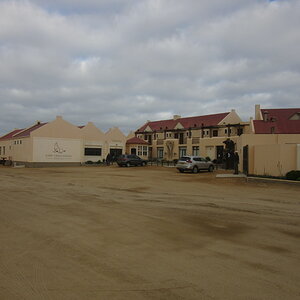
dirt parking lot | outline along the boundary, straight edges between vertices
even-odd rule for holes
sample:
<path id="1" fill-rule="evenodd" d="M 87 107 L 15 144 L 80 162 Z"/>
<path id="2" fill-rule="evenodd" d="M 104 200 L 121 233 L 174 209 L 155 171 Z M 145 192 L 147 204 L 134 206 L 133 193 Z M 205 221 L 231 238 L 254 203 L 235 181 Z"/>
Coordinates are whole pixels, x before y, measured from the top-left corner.
<path id="1" fill-rule="evenodd" d="M 115 299 L 283 299 L 300 299 L 300 207 L 299 187 L 275 184 L 246 183 L 244 179 L 215 179 L 216 173 L 180 174 L 173 168 L 151 167 L 121 168 L 112 166 L 102 167 L 23 169 L 0 167 L 1 192 L 0 201 L 0 299 L 52 300 Z"/>

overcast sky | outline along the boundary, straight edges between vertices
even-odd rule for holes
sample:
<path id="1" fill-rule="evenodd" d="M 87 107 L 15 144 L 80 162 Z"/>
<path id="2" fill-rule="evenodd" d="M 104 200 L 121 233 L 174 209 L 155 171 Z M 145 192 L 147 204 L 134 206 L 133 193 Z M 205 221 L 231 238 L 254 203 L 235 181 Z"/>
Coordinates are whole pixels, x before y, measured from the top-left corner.
<path id="1" fill-rule="evenodd" d="M 131 129 L 136 129 L 147 121 L 169 118 L 176 114 L 183 116 L 192 116 L 230 111 L 233 107 L 245 121 L 254 114 L 255 103 L 265 108 L 300 107 L 300 0 L 87 0 L 48 0 L 0 1 L 0 135 L 14 128 L 25 128 L 37 120 L 50 121 L 59 115 L 76 125 L 81 125 L 91 121 L 104 131 L 116 125 L 126 133 Z"/>

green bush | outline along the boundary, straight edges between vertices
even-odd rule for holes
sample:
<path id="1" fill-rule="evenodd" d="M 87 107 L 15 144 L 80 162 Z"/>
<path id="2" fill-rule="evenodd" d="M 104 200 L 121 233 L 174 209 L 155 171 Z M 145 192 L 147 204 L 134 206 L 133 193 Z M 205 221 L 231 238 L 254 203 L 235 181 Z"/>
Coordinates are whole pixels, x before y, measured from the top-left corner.
<path id="1" fill-rule="evenodd" d="M 286 179 L 291 180 L 300 180 L 300 171 L 298 170 L 293 170 L 289 172 L 286 175 Z"/>
<path id="2" fill-rule="evenodd" d="M 89 160 L 84 163 L 86 164 L 93 164 L 93 161 Z"/>

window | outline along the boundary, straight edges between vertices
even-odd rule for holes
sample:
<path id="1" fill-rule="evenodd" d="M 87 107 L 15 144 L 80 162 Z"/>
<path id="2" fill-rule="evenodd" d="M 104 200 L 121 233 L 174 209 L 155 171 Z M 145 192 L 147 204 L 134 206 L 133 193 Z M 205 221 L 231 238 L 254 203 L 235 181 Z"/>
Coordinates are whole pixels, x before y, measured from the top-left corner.
<path id="1" fill-rule="evenodd" d="M 179 147 L 179 157 L 186 156 L 186 147 Z"/>
<path id="2" fill-rule="evenodd" d="M 3 146 L 3 155 L 5 155 L 5 146 Z"/>
<path id="3" fill-rule="evenodd" d="M 194 156 L 198 156 L 199 154 L 199 146 L 193 146 L 192 151 L 192 155 Z"/>
<path id="4" fill-rule="evenodd" d="M 217 137 L 218 135 L 218 130 L 213 130 L 213 137 Z"/>
<path id="5" fill-rule="evenodd" d="M 239 136 L 243 134 L 243 128 L 238 128 L 237 133 Z"/>
<path id="6" fill-rule="evenodd" d="M 147 146 L 143 146 L 143 155 L 146 156 L 148 155 L 148 147 Z"/>
<path id="7" fill-rule="evenodd" d="M 157 150 L 157 156 L 160 160 L 161 159 L 163 158 L 164 150 L 162 147 L 158 147 Z"/>
<path id="8" fill-rule="evenodd" d="M 20 144 L 22 144 L 22 140 L 20 140 Z"/>
<path id="9" fill-rule="evenodd" d="M 102 154 L 102 149 L 100 148 L 85 148 L 85 156 L 101 156 Z"/>
<path id="10" fill-rule="evenodd" d="M 138 146 L 138 156 L 141 156 L 142 154 L 143 146 Z"/>
<path id="11" fill-rule="evenodd" d="M 2 149 L 1 145 L 0 148 L 0 154 L 1 156 Z"/>

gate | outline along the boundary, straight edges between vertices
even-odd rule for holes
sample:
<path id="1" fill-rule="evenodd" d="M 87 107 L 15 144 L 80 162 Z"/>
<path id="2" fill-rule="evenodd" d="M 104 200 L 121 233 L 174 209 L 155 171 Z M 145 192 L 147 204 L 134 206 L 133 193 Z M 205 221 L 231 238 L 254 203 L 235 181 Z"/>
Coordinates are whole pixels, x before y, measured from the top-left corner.
<path id="1" fill-rule="evenodd" d="M 246 146 L 243 147 L 243 173 L 247 175 L 248 175 L 248 170 L 249 172 L 248 165 L 249 158 L 248 151 L 249 153 L 248 148 L 249 148 L 247 144 Z"/>

